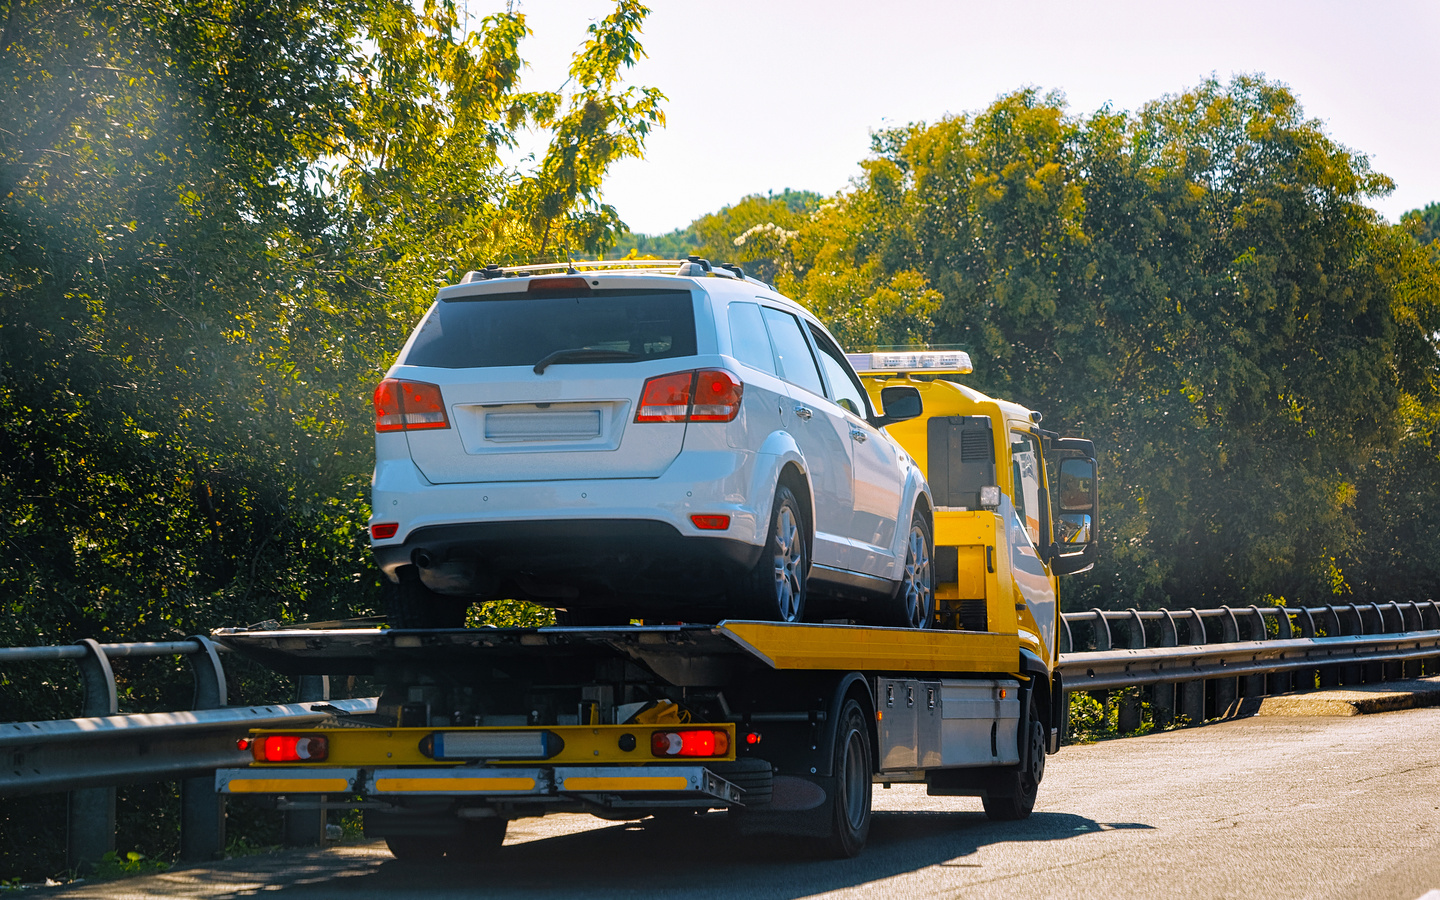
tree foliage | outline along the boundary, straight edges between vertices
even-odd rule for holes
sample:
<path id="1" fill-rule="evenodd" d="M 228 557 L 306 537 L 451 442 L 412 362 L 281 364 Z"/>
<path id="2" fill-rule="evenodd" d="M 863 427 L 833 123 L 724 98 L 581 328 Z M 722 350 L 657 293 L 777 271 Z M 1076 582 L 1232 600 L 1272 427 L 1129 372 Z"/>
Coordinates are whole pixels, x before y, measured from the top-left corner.
<path id="1" fill-rule="evenodd" d="M 659 91 L 624 84 L 624 73 L 643 53 L 637 37 L 647 9 L 629 0 L 592 26 L 564 85 L 541 91 L 521 90 L 523 15 L 506 13 L 469 24 L 453 0 L 262 0 L 45 0 L 0 2 L 0 458 L 0 625 L 8 644 L 171 638 L 264 619 L 321 620 L 374 610 L 379 581 L 364 537 L 372 446 L 369 392 L 439 284 L 476 265 L 602 250 L 613 243 L 621 222 L 600 191 L 605 171 L 615 160 L 640 154 L 649 130 L 664 122 Z M 51 669 L 0 672 L 0 717 L 13 719 L 71 714 L 79 693 L 54 694 Z M 166 671 L 120 668 L 123 709 L 184 706 L 185 667 L 171 660 Z M 543 158 L 517 168 L 501 160 L 522 127 L 550 135 Z M 273 701 L 276 684 L 242 680 L 235 700 Z"/>
<path id="2" fill-rule="evenodd" d="M 1388 226 L 1364 202 L 1392 188 L 1363 158 L 1330 140 L 1283 86 L 1252 76 L 1159 99 L 1135 113 L 1070 114 L 1060 95 L 1019 90 L 975 114 L 878 133 L 856 185 L 820 206 L 773 257 L 781 287 L 819 311 L 847 344 L 961 343 L 975 351 L 978 388 L 1042 409 L 1059 430 L 1093 437 L 1104 451 L 1107 551 L 1095 572 L 1071 588 L 1072 601 L 1092 605 L 1213 605 L 1282 597 L 1293 603 L 1356 597 L 1387 601 L 1399 587 L 1380 562 L 1404 553 L 1434 556 L 1421 511 L 1436 495 L 1415 484 L 1404 529 L 1374 504 L 1377 491 L 1395 491 L 1429 447 L 1437 376 L 1436 335 L 1440 320 L 1440 273 L 1406 227 Z M 1434 582 L 1410 585 L 1404 596 L 1429 595 Z"/>

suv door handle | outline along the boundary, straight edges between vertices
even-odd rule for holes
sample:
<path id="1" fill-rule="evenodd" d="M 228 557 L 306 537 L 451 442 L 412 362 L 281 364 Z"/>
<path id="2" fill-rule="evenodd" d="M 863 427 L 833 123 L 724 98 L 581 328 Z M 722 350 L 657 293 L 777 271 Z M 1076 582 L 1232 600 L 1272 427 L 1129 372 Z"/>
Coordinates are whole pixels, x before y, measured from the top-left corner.
<path id="1" fill-rule="evenodd" d="M 800 419 L 808 421 L 812 418 L 813 414 L 812 410 L 802 405 L 795 407 L 794 412 Z"/>
<path id="2" fill-rule="evenodd" d="M 868 435 L 863 430 L 851 428 L 850 432 L 850 436 L 852 439 L 862 443 L 868 439 Z"/>

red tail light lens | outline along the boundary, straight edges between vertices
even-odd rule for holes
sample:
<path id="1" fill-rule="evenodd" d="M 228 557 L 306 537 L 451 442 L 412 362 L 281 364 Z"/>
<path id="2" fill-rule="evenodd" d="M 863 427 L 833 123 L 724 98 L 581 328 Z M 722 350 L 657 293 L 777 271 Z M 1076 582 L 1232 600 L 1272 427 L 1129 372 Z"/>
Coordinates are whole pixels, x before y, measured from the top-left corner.
<path id="1" fill-rule="evenodd" d="M 315 762 L 324 761 L 328 755 L 328 739 L 321 735 L 266 735 L 253 738 L 250 742 L 250 749 L 256 762 Z"/>
<path id="2" fill-rule="evenodd" d="M 690 517 L 693 525 L 698 529 L 705 530 L 727 530 L 731 521 L 729 515 L 711 515 L 697 514 Z"/>
<path id="3" fill-rule="evenodd" d="M 434 384 L 389 378 L 381 382 L 376 388 L 373 399 L 376 418 L 375 429 L 380 433 L 401 431 L 435 429 L 446 429 L 450 427 L 440 387 Z"/>
<path id="4" fill-rule="evenodd" d="M 689 412 L 695 372 L 684 372 L 650 378 L 645 383 L 635 418 L 635 422 L 684 422 Z"/>
<path id="5" fill-rule="evenodd" d="M 735 419 L 739 412 L 743 393 L 743 384 L 730 372 L 723 370 L 703 370 L 697 373 L 693 404 L 690 415 L 690 421 L 728 422 Z"/>
<path id="6" fill-rule="evenodd" d="M 372 539 L 377 540 L 386 540 L 394 537 L 398 530 L 398 523 L 379 523 L 371 525 L 370 529 Z"/>
<path id="7" fill-rule="evenodd" d="M 652 754 L 657 757 L 714 757 L 727 755 L 729 750 L 729 737 L 727 731 L 704 729 L 690 729 L 677 731 L 659 731 L 652 733 Z"/>
<path id="8" fill-rule="evenodd" d="M 733 374 L 725 370 L 701 370 L 654 377 L 645 382 L 635 422 L 730 422 L 739 414 L 744 384 Z"/>

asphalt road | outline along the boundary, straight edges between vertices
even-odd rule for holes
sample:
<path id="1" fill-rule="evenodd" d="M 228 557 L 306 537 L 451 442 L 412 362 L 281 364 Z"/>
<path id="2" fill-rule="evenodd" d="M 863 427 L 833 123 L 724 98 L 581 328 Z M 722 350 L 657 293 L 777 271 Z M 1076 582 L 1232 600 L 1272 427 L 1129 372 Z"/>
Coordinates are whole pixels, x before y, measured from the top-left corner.
<path id="1" fill-rule="evenodd" d="M 1440 708 L 1341 718 L 1252 718 L 1187 730 L 1064 749 L 1050 760 L 1036 813 L 1024 823 L 991 824 L 970 798 L 931 798 L 913 786 L 877 789 L 874 828 L 867 851 L 855 861 L 796 859 L 796 847 L 780 841 L 740 842 L 728 838 L 718 814 L 683 824 L 617 823 L 570 815 L 515 822 L 496 862 L 484 866 L 436 868 L 398 863 L 378 843 L 246 858 L 122 881 L 27 892 L 27 896 L 65 898 L 275 897 L 368 899 L 557 896 L 672 898 L 933 897 L 996 898 L 1418 898 L 1440 885 Z"/>

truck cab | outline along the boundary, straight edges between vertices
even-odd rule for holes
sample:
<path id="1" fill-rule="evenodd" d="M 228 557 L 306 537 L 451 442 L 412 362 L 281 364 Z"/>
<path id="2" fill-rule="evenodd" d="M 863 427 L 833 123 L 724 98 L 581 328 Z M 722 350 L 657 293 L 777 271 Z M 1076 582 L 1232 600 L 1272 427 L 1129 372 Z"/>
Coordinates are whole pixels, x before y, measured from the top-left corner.
<path id="1" fill-rule="evenodd" d="M 903 351 L 847 354 L 878 409 L 896 386 L 919 390 L 925 414 L 886 428 L 927 475 L 934 500 L 935 622 L 936 628 L 1018 635 L 1021 651 L 1037 672 L 1048 676 L 1058 661 L 1059 577 L 1093 567 L 1098 539 L 1098 482 L 1093 441 L 1062 437 L 1041 427 L 1042 415 L 1017 404 L 988 396 L 952 379 L 974 371 L 968 354 L 962 351 Z M 1057 745 L 1064 713 L 1051 717 L 1050 745 Z"/>

